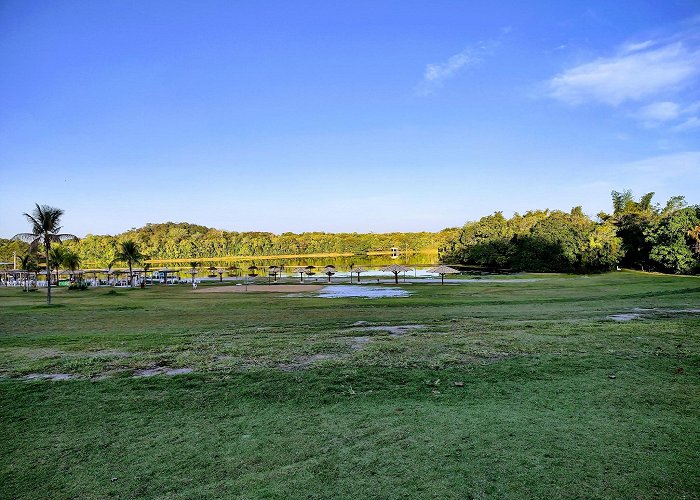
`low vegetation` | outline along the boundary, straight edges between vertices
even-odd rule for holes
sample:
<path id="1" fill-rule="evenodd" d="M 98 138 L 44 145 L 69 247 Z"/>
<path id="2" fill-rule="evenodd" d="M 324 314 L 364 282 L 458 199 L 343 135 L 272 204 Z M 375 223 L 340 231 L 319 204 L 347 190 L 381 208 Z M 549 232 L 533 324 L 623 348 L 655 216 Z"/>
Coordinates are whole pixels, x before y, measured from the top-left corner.
<path id="1" fill-rule="evenodd" d="M 44 291 L 30 294 L 11 288 L 0 289 L 0 498 L 37 498 L 50 491 L 53 498 L 157 497 L 161 498 L 238 497 L 517 498 L 697 498 L 700 487 L 700 283 L 693 277 L 622 272 L 588 276 L 560 275 L 520 275 L 450 284 L 406 284 L 410 297 L 378 299 L 323 299 L 312 293 L 199 293 L 183 286 L 55 291 L 58 305 L 44 306 Z"/>

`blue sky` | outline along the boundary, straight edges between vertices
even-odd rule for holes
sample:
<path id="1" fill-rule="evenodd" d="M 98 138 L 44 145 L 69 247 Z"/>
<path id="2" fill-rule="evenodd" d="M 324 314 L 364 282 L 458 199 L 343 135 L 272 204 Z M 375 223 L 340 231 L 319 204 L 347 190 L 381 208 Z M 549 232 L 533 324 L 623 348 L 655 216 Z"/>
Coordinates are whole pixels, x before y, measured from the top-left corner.
<path id="1" fill-rule="evenodd" d="M 678 194 L 700 204 L 700 4 L 696 1 L 481 2 L 445 1 L 348 2 L 4 1 L 0 3 L 0 168 L 5 185 L 0 200 L 0 237 L 27 230 L 22 214 L 37 202 L 65 208 L 64 229 L 79 235 L 115 233 L 150 222 L 185 221 L 231 230 L 304 231 L 381 231 L 438 230 L 492 213 L 582 205 L 589 215 L 610 208 L 610 190 L 657 191 L 657 202 Z"/>

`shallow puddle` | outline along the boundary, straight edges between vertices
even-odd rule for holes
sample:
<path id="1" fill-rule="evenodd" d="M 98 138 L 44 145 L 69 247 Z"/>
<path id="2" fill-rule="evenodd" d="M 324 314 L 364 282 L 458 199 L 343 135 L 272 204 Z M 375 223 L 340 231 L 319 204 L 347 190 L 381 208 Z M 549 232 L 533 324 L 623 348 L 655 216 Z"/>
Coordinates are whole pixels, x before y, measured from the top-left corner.
<path id="1" fill-rule="evenodd" d="M 325 287 L 319 292 L 318 296 L 322 298 L 366 298 L 370 299 L 392 297 L 407 297 L 411 294 L 409 292 L 400 288 L 381 287 L 357 285 L 331 285 Z"/>
<path id="2" fill-rule="evenodd" d="M 24 379 L 29 381 L 30 380 L 46 380 L 57 381 L 70 380 L 74 378 L 74 376 L 70 374 L 59 373 L 57 374 L 33 373 L 25 376 Z"/>
<path id="3" fill-rule="evenodd" d="M 627 321 L 644 318 L 649 319 L 657 319 L 665 317 L 670 317 L 688 314 L 700 314 L 700 309 L 696 308 L 679 309 L 645 308 L 635 307 L 631 313 L 621 313 L 608 316 L 608 319 L 616 321 Z"/>
<path id="4" fill-rule="evenodd" d="M 622 313 L 620 314 L 616 314 L 608 316 L 609 319 L 616 321 L 629 321 L 635 319 L 639 319 L 642 315 L 638 313 Z"/>

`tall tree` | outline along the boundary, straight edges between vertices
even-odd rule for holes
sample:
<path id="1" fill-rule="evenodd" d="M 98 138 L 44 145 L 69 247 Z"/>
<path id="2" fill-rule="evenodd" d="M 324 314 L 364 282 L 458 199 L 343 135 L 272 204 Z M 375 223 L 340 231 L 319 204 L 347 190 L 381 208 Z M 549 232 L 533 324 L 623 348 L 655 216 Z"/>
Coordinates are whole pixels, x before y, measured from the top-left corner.
<path id="1" fill-rule="evenodd" d="M 49 274 L 49 257 L 52 243 L 58 243 L 69 240 L 77 240 L 77 236 L 70 234 L 60 234 L 60 218 L 65 212 L 61 209 L 44 205 L 35 204 L 35 208 L 31 214 L 25 213 L 23 214 L 32 226 L 31 232 L 27 233 L 19 233 L 12 238 L 30 243 L 30 251 L 36 250 L 39 246 L 43 244 L 47 265 L 47 304 L 51 305 L 51 282 Z"/>
<path id="2" fill-rule="evenodd" d="M 116 256 L 113 262 L 119 261 L 127 263 L 129 268 L 129 285 L 133 287 L 133 264 L 143 260 L 143 256 L 140 251 L 138 245 L 132 240 L 127 240 L 120 243 L 117 252 Z"/>
<path id="3" fill-rule="evenodd" d="M 683 274 L 691 273 L 698 264 L 691 239 L 690 231 L 700 224 L 700 220 L 696 211 L 693 206 L 675 211 L 670 215 L 661 219 L 645 231 L 645 235 L 651 247 L 649 258 L 655 268 L 664 272 Z"/>
<path id="4" fill-rule="evenodd" d="M 689 230 L 688 231 L 688 236 L 692 239 L 693 243 L 693 249 L 694 253 L 700 257 L 700 225 L 697 225 Z"/>
<path id="5" fill-rule="evenodd" d="M 20 257 L 20 267 L 25 273 L 25 291 L 29 290 L 28 282 L 30 273 L 37 273 L 39 268 L 36 259 L 36 257 L 32 254 L 29 253 L 25 255 Z"/>
<path id="6" fill-rule="evenodd" d="M 64 265 L 64 261 L 67 253 L 66 249 L 61 246 L 55 246 L 50 249 L 49 256 L 50 261 L 47 267 L 47 279 L 50 279 L 49 268 L 55 270 L 56 274 L 56 283 L 58 286 L 59 280 L 59 276 L 60 268 Z"/>
<path id="7" fill-rule="evenodd" d="M 80 256 L 75 252 L 68 250 L 63 254 L 63 265 L 70 270 L 72 275 L 75 276 L 75 271 L 79 269 L 81 261 Z"/>

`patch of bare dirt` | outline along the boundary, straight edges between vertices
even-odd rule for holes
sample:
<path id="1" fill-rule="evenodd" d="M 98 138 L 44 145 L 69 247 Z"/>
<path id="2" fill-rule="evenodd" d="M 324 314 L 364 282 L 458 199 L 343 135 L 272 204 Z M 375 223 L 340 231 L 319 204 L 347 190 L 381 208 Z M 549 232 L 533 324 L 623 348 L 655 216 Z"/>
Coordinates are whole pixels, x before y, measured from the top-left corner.
<path id="1" fill-rule="evenodd" d="M 160 366 L 152 368 L 134 371 L 134 378 L 149 377 L 159 375 L 166 375 L 171 376 L 187 374 L 192 373 L 194 369 L 185 367 L 183 368 L 172 368 Z"/>
<path id="2" fill-rule="evenodd" d="M 305 369 L 318 362 L 322 361 L 337 360 L 343 357 L 341 354 L 333 353 L 319 353 L 308 356 L 300 356 L 294 359 L 294 361 L 277 365 L 277 368 L 283 371 L 293 371 Z"/>
<path id="3" fill-rule="evenodd" d="M 402 336 L 413 330 L 418 330 L 426 328 L 425 325 L 417 324 L 409 324 L 407 325 L 387 325 L 365 326 L 354 326 L 350 329 L 354 331 L 375 332 L 387 332 L 391 336 Z"/>

